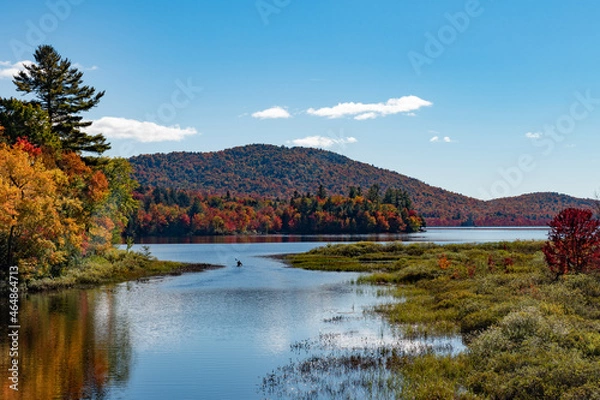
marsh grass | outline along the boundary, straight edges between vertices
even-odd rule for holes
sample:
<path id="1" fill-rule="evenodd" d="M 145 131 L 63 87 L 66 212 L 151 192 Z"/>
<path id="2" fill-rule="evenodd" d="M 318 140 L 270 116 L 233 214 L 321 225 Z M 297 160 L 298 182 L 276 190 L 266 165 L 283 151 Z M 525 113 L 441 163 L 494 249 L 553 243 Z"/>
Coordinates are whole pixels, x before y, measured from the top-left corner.
<path id="1" fill-rule="evenodd" d="M 27 285 L 27 291 L 34 292 L 56 290 L 77 287 L 97 286 L 102 284 L 115 283 L 133 280 L 144 279 L 155 276 L 172 275 L 179 275 L 185 272 L 193 272 L 216 268 L 220 266 L 205 264 L 195 264 L 167 261 L 159 261 L 146 252 L 137 252 L 114 249 L 103 256 L 92 256 L 82 259 L 77 266 L 70 269 L 60 277 L 52 278 L 45 278 L 29 281 Z"/>
<path id="2" fill-rule="evenodd" d="M 397 377 L 391 374 L 390 370 L 384 364 L 390 355 L 369 351 L 355 352 L 351 354 L 346 352 L 324 354 L 300 360 L 293 360 L 264 377 L 260 390 L 267 398 L 288 399 L 354 399 L 391 400 L 396 398 L 396 394 L 400 389 L 401 383 Z"/>
<path id="3" fill-rule="evenodd" d="M 293 264 L 296 267 L 309 270 L 347 271 L 364 272 L 369 271 L 370 267 L 361 265 L 361 263 L 347 256 L 320 256 L 312 255 L 308 256 L 298 255 L 294 255 Z"/>
<path id="4" fill-rule="evenodd" d="M 348 270 L 367 272 L 357 282 L 395 287 L 397 302 L 377 308 L 408 337 L 413 338 L 461 334 L 469 349 L 460 354 L 419 353 L 394 358 L 386 364 L 404 382 L 396 393 L 399 398 L 430 399 L 600 399 L 600 275 L 567 275 L 558 280 L 549 272 L 541 252 L 542 242 L 518 241 L 480 244 L 386 244 L 364 243 L 328 246 L 288 258 L 291 264 L 298 267 L 319 265 L 325 270 L 341 270 L 347 264 Z"/>

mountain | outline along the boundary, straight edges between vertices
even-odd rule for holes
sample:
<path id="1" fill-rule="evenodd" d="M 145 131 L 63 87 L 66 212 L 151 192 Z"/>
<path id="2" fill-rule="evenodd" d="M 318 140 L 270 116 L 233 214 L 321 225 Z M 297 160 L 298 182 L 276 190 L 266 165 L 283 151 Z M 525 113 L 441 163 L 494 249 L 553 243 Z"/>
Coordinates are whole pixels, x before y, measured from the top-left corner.
<path id="1" fill-rule="evenodd" d="M 359 186 L 365 191 L 373 184 L 380 184 L 382 194 L 388 187 L 404 189 L 409 193 L 417 209 L 426 219 L 430 226 L 451 226 L 468 225 L 485 226 L 544 225 L 561 210 L 568 207 L 594 208 L 594 200 L 582 199 L 556 193 L 535 193 L 514 197 L 483 201 L 439 188 L 399 173 L 352 160 L 345 156 L 328 151 L 310 148 L 255 144 L 214 152 L 179 152 L 141 155 L 129 158 L 134 170 L 134 177 L 144 186 L 184 189 L 221 194 L 252 194 L 270 197 L 288 198 L 296 191 L 303 193 L 310 192 L 315 193 L 320 184 L 331 194 L 347 194 L 349 186 Z"/>

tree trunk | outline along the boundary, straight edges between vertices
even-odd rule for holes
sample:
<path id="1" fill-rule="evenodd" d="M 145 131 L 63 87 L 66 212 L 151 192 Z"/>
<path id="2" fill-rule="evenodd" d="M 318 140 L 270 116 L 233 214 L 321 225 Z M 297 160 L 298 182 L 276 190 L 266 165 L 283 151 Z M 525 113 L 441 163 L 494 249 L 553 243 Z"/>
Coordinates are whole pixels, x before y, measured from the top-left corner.
<path id="1" fill-rule="evenodd" d="M 7 266 L 6 264 L 7 269 L 12 266 L 13 262 L 12 247 L 13 238 L 15 226 L 11 226 L 8 238 L 7 249 Z"/>

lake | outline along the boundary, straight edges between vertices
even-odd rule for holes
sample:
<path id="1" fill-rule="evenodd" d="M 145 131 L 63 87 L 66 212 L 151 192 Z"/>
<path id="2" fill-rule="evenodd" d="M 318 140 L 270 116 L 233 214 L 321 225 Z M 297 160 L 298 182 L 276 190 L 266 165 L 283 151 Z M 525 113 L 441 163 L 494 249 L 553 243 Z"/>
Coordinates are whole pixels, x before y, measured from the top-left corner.
<path id="1" fill-rule="evenodd" d="M 380 288 L 352 284 L 359 274 L 306 271 L 289 268 L 269 255 L 303 252 L 328 243 L 369 239 L 379 241 L 396 240 L 445 243 L 545 239 L 547 230 L 535 228 L 494 229 L 438 228 L 407 236 L 301 236 L 203 238 L 200 243 L 160 243 L 148 244 L 153 255 L 160 259 L 225 265 L 222 269 L 120 284 L 89 290 L 71 290 L 53 294 L 30 295 L 22 300 L 20 311 L 21 324 L 20 341 L 21 388 L 18 397 L 3 384 L 1 398 L 6 399 L 229 399 L 299 398 L 311 392 L 318 399 L 318 386 L 325 382 L 361 398 L 386 398 L 388 392 L 364 388 L 343 365 L 333 365 L 340 373 L 325 377 L 292 378 L 301 368 L 320 368 L 333 355 L 355 354 L 374 355 L 384 347 L 391 346 L 408 351 L 428 346 L 444 351 L 455 352 L 464 348 L 459 338 L 438 338 L 423 342 L 405 340 L 377 314 L 371 311 L 376 305 L 396 301 Z M 0 368 L 7 371 L 7 358 L 3 356 Z M 2 308 L 3 330 L 8 311 Z M 369 377 L 383 381 L 390 377 L 384 375 Z M 237 258 L 245 264 L 240 269 L 234 265 Z M 4 340 L 0 350 L 7 355 L 7 348 Z"/>

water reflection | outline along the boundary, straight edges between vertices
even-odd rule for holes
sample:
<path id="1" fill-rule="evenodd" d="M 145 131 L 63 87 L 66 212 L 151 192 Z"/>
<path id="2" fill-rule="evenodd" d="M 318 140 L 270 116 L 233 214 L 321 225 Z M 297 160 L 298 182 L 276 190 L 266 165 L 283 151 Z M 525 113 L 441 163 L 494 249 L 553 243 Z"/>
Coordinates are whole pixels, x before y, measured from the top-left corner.
<path id="1" fill-rule="evenodd" d="M 336 235 L 332 234 L 314 235 L 290 235 L 280 234 L 258 235 L 249 234 L 247 235 L 231 235 L 209 236 L 164 237 L 143 237 L 135 242 L 142 244 L 233 244 L 256 243 L 285 243 L 308 242 L 340 242 L 373 241 L 382 242 L 398 240 L 410 240 L 411 235 L 405 234 L 344 234 Z"/>
<path id="2" fill-rule="evenodd" d="M 108 386 L 125 385 L 129 378 L 131 366 L 131 348 L 128 331 L 115 312 L 116 298 L 110 289 L 83 291 L 66 291 L 54 294 L 32 295 L 26 299 L 22 299 L 19 316 L 21 323 L 19 342 L 19 358 L 20 372 L 18 393 L 10 389 L 6 379 L 3 379 L 1 399 L 39 400 L 44 399 L 106 399 Z M 8 371 L 10 360 L 7 356 L 9 351 L 8 343 L 4 339 L 0 343 L 0 351 L 3 356 L 0 362 L 0 371 Z M 1 303 L 0 310 L 2 317 L 0 334 L 6 338 L 8 322 L 5 318 L 8 314 L 7 303 Z"/>
<path id="3" fill-rule="evenodd" d="M 423 345 L 439 350 L 461 351 L 460 338 L 418 343 L 402 340 L 381 317 L 363 312 L 379 304 L 391 302 L 395 299 L 378 295 L 376 287 L 359 288 L 347 283 L 359 274 L 307 271 L 283 267 L 281 263 L 264 255 L 304 252 L 323 244 L 321 240 L 337 242 L 347 238 L 337 237 L 281 237 L 259 239 L 252 237 L 203 238 L 223 242 L 198 244 L 158 244 L 150 246 L 153 254 L 160 259 L 221 264 L 224 268 L 203 273 L 126 283 L 108 288 L 27 296 L 21 303 L 20 361 L 21 371 L 20 392 L 11 392 L 4 374 L 0 399 L 162 399 L 170 398 L 247 399 L 265 398 L 257 392 L 257 386 L 264 376 L 270 377 L 268 392 L 279 379 L 297 368 L 317 371 L 330 366 L 346 377 L 347 365 L 342 363 L 351 352 L 360 351 L 366 364 L 371 363 L 372 355 L 392 345 L 408 351 Z M 533 239 L 542 239 L 546 234 L 544 230 L 465 230 L 447 229 L 430 231 L 411 236 L 411 240 L 445 242 Z M 8 313 L 7 303 L 0 305 L 0 336 L 7 337 Z M 0 371 L 8 370 L 8 343 L 4 339 L 0 343 Z M 384 372 L 373 379 L 382 381 L 381 391 L 368 394 L 383 399 L 389 374 Z M 311 345 L 310 355 L 291 353 L 297 343 Z M 299 375 L 298 385 L 284 386 L 295 390 L 315 375 Z M 244 268 L 234 267 L 235 257 L 243 260 Z M 339 383 L 363 378 L 350 374 Z M 385 241 L 391 239 L 378 236 L 369 240 Z"/>
<path id="4" fill-rule="evenodd" d="M 168 237 L 147 237 L 137 240 L 139 244 L 238 244 L 263 243 L 287 243 L 310 242 L 349 242 L 364 241 L 387 242 L 392 241 L 415 242 L 433 242 L 437 243 L 460 242 L 512 241 L 517 240 L 547 240 L 548 227 L 437 227 L 427 229 L 426 231 L 409 234 L 348 234 L 336 235 L 332 234 L 316 235 L 286 235 L 282 234 L 260 235 L 236 235 L 214 236 Z"/>

